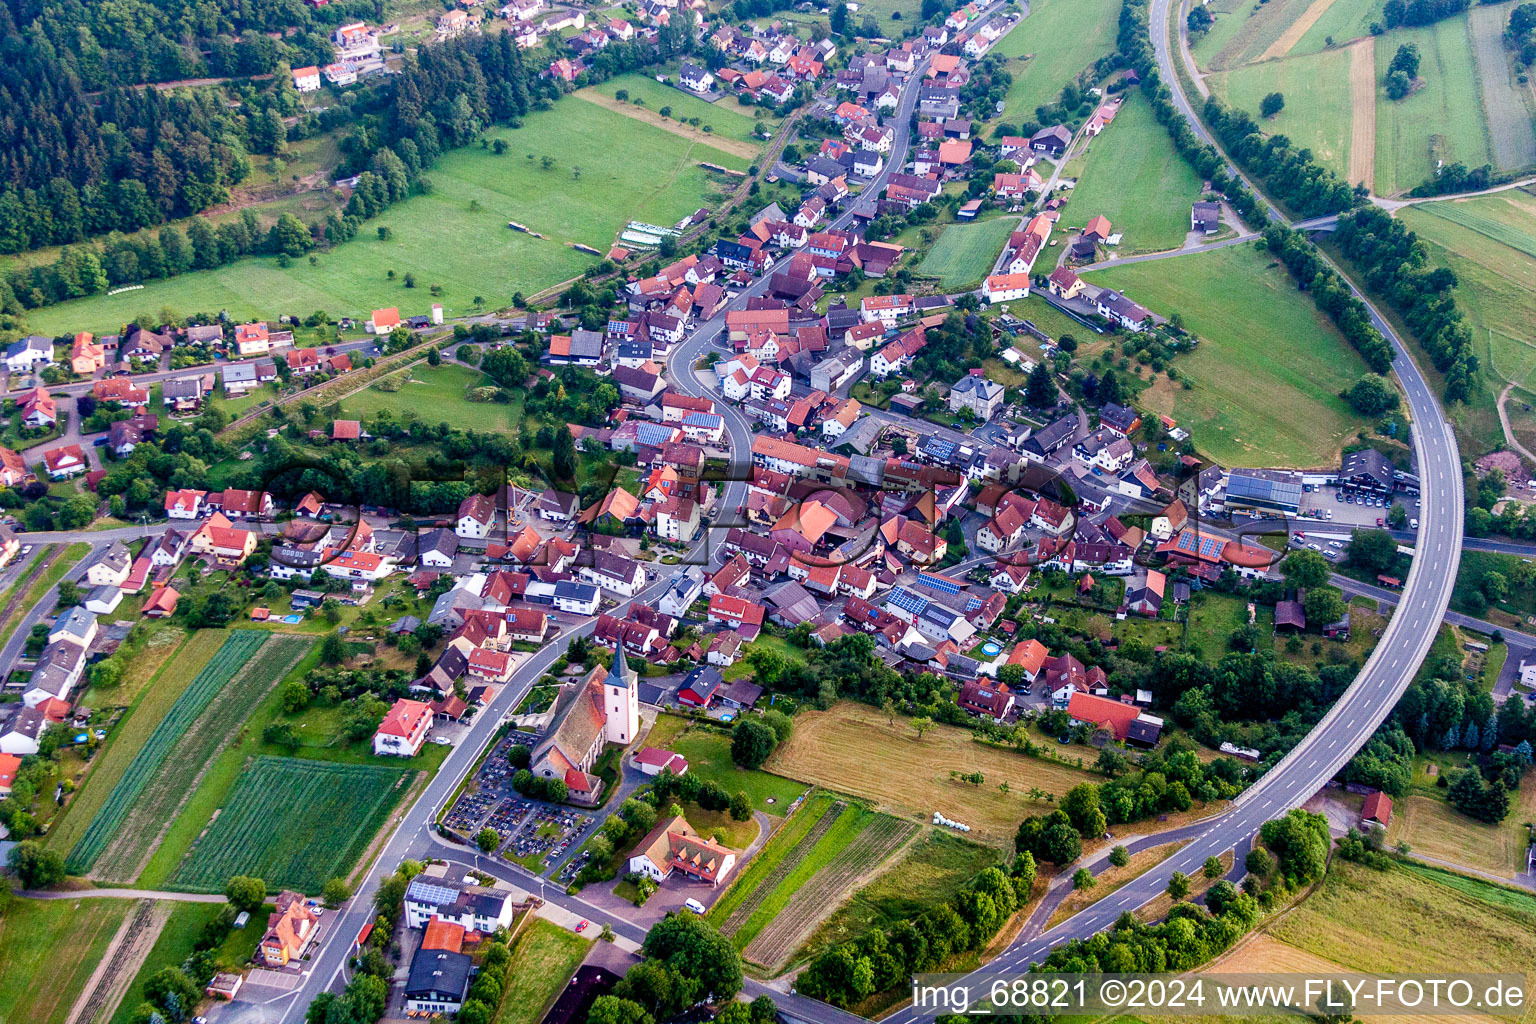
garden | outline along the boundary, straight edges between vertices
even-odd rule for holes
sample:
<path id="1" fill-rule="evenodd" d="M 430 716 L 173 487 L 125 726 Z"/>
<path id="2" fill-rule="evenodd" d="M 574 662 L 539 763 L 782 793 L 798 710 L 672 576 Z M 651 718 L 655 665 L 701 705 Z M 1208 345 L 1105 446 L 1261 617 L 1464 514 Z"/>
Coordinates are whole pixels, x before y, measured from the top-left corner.
<path id="1" fill-rule="evenodd" d="M 315 894 L 332 878 L 349 876 L 404 791 L 415 772 L 381 765 L 360 765 L 265 756 L 254 759 L 240 776 L 224 806 L 170 880 L 177 889 L 219 893 L 230 876 L 245 875 L 263 878 L 270 886 Z"/>
<path id="2" fill-rule="evenodd" d="M 270 687 L 297 662 L 313 643 L 309 638 L 284 636 L 256 630 L 232 630 L 212 658 L 197 673 L 134 756 L 67 859 L 72 874 L 98 870 L 115 879 L 135 878 L 166 824 L 189 795 L 208 764 Z M 180 678 L 179 663 L 170 664 L 172 678 Z"/>

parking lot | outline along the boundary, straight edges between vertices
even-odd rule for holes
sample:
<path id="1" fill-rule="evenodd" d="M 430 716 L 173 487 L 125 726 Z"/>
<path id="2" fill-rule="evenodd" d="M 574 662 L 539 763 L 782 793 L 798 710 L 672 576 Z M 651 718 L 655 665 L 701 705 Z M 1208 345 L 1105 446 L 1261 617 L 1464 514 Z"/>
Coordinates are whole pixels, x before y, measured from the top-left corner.
<path id="1" fill-rule="evenodd" d="M 1364 527 L 1373 528 L 1385 524 L 1392 504 L 1401 504 L 1411 521 L 1418 517 L 1419 505 L 1417 496 L 1399 491 L 1389 499 L 1347 494 L 1338 487 L 1321 487 L 1301 495 L 1301 517 L 1320 519 L 1333 526 L 1347 528 Z M 1297 524 L 1302 530 L 1307 528 L 1305 523 Z"/>
<path id="2" fill-rule="evenodd" d="M 532 746 L 538 738 L 531 734 L 514 731 L 502 739 L 478 770 L 472 783 L 453 805 L 443 823 L 470 841 L 483 829 L 492 828 L 500 838 L 497 855 L 508 860 L 514 860 L 533 871 L 544 872 L 566 855 L 596 820 L 592 814 L 523 797 L 512 788 L 513 769 L 508 753 L 516 746 Z M 562 870 L 562 879 L 580 869 L 567 864 Z"/>

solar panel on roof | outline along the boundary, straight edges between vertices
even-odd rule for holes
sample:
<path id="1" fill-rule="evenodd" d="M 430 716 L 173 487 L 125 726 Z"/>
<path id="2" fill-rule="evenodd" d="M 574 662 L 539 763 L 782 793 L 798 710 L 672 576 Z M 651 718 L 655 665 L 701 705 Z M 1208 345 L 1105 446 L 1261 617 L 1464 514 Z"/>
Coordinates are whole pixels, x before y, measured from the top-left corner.
<path id="1" fill-rule="evenodd" d="M 901 587 L 897 587 L 892 589 L 887 599 L 889 603 L 913 614 L 920 614 L 929 606 L 929 600 Z"/>
<path id="2" fill-rule="evenodd" d="M 408 889 L 408 894 L 411 898 L 420 902 L 436 905 L 452 904 L 458 898 L 458 890 L 417 879 L 412 881 Z"/>

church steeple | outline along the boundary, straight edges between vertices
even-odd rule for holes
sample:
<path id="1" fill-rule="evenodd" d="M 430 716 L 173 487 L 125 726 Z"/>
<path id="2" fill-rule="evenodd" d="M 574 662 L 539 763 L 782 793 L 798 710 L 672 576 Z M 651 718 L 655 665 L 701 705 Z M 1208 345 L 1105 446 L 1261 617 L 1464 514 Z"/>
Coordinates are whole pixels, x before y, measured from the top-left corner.
<path id="1" fill-rule="evenodd" d="M 609 669 L 610 685 L 627 688 L 633 686 L 639 676 L 632 670 L 628 664 L 622 641 L 615 643 L 614 655 Z"/>

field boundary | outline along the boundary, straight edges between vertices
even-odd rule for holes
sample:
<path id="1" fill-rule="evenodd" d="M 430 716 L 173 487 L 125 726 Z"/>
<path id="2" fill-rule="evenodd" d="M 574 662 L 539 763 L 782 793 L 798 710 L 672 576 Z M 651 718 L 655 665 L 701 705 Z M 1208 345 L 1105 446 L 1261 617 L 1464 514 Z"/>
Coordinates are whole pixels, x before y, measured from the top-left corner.
<path id="1" fill-rule="evenodd" d="M 1487 125 L 1491 158 L 1495 168 L 1502 171 L 1516 170 L 1530 165 L 1536 158 L 1536 132 L 1532 125 L 1533 113 L 1525 97 L 1529 92 L 1511 80 L 1512 71 L 1503 39 L 1503 28 L 1506 12 L 1501 8 L 1480 5 L 1469 8 L 1467 27 L 1479 94 Z"/>
<path id="2" fill-rule="evenodd" d="M 1258 57 L 1260 61 L 1280 58 L 1288 55 L 1290 51 L 1333 4 L 1335 0 L 1313 0 L 1309 7 Z"/>
<path id="3" fill-rule="evenodd" d="M 858 886 L 879 874 L 886 862 L 922 831 L 916 823 L 883 815 L 863 830 L 795 894 L 788 907 L 776 915 L 742 950 L 742 957 L 776 973 L 786 966 L 819 925 L 844 904 Z M 796 918 L 796 904 L 809 908 L 809 914 Z"/>
<path id="4" fill-rule="evenodd" d="M 823 811 L 821 816 L 782 859 L 770 870 L 748 895 L 731 913 L 721 925 L 720 931 L 729 937 L 736 935 L 772 892 L 803 860 L 849 806 L 845 801 L 835 800 Z"/>
<path id="5" fill-rule="evenodd" d="M 239 730 L 227 730 L 215 746 L 209 749 L 201 767 L 188 784 L 181 797 L 160 822 L 160 828 L 126 877 L 135 880 L 142 874 L 169 832 L 221 753 L 235 740 Z M 250 716 L 250 710 L 260 704 L 278 683 L 301 661 L 313 645 L 312 639 L 294 633 L 270 633 L 268 642 L 261 645 L 241 667 L 259 664 L 256 655 L 273 651 L 280 644 L 296 639 L 305 641 L 304 646 L 297 649 L 259 693 L 249 694 L 251 699 L 239 721 L 241 727 Z M 187 731 L 194 736 L 204 729 L 214 732 L 212 728 L 224 711 L 219 698 L 229 696 L 223 691 L 238 680 L 238 673 L 225 682 Z M 110 853 L 115 843 L 108 846 L 104 853 Z"/>
<path id="6" fill-rule="evenodd" d="M 110 845 L 145 787 L 171 753 L 171 749 L 181 738 L 238 670 L 240 664 L 267 642 L 267 634 L 250 635 L 258 631 L 231 631 L 210 658 L 187 684 L 132 758 L 68 856 L 72 872 L 91 869 Z M 240 659 L 230 667 L 229 675 L 214 683 L 225 667 L 216 663 L 227 647 L 232 661 Z M 164 728 L 166 740 L 163 745 L 155 745 L 155 738 Z M 215 669 L 199 688 L 199 681 L 211 668 Z"/>
<path id="7" fill-rule="evenodd" d="M 1351 125 L 1347 180 L 1353 184 L 1362 184 L 1374 189 L 1376 132 L 1375 37 L 1366 36 L 1347 45 L 1350 55 L 1349 78 L 1351 109 Z"/>
<path id="8" fill-rule="evenodd" d="M 114 1015 L 164 928 L 173 908 L 171 904 L 145 899 L 124 921 L 118 933 L 105 951 L 101 962 L 79 995 L 67 1019 L 68 1024 L 92 1024 L 97 1021 L 108 1021 Z"/>

